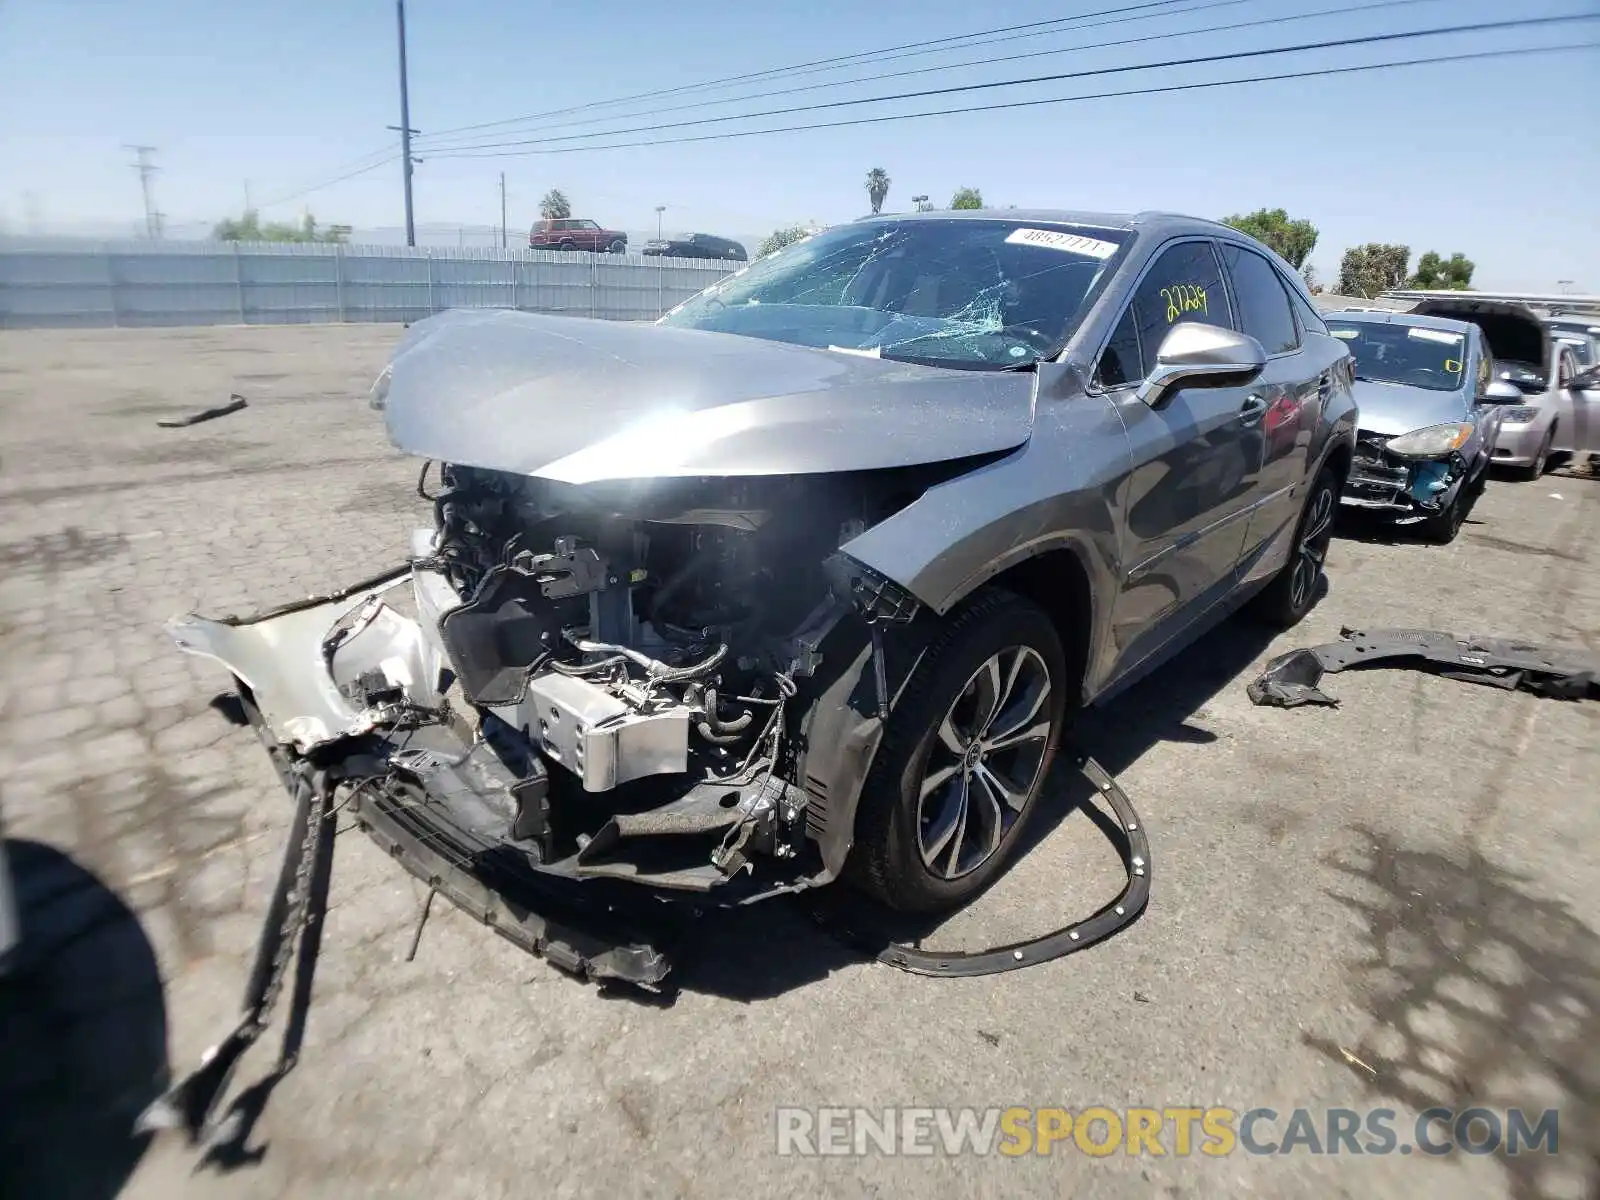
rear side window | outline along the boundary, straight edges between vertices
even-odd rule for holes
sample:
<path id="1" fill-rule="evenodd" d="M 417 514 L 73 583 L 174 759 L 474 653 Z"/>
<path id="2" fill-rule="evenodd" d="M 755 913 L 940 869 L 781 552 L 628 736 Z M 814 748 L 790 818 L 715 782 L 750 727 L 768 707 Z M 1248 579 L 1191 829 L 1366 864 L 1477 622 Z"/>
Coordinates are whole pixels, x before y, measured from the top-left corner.
<path id="1" fill-rule="evenodd" d="M 1320 314 L 1305 298 L 1300 289 L 1285 281 L 1283 285 L 1290 298 L 1302 331 L 1323 334 L 1327 334 L 1327 327 Z M 1284 279 L 1280 273 L 1280 280 Z"/>
<path id="2" fill-rule="evenodd" d="M 1230 327 L 1230 310 L 1216 255 L 1208 241 L 1182 242 L 1163 251 L 1142 279 L 1102 355 L 1097 376 L 1100 385 L 1109 388 L 1136 382 L 1149 375 L 1165 332 L 1174 325 L 1192 321 Z"/>
<path id="3" fill-rule="evenodd" d="M 1240 329 L 1260 342 L 1269 356 L 1298 349 L 1299 336 L 1288 295 L 1277 271 L 1268 260 L 1252 251 L 1224 242 L 1221 251 L 1228 266 L 1240 312 Z"/>

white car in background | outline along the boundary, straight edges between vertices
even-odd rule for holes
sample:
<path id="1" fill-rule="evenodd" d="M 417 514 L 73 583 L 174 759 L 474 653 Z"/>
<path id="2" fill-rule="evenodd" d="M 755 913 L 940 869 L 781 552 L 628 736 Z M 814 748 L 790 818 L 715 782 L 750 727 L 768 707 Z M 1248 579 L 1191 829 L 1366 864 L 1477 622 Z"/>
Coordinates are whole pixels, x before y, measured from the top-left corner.
<path id="1" fill-rule="evenodd" d="M 1515 468 L 1523 479 L 1534 480 L 1578 451 L 1600 453 L 1600 366 L 1584 366 L 1576 347 L 1554 321 L 1522 303 L 1462 297 L 1429 297 L 1415 305 L 1414 314 L 1440 316 L 1477 324 L 1487 340 L 1493 357 L 1496 382 L 1513 384 L 1522 395 L 1520 403 L 1503 401 L 1502 418 L 1492 457 L 1497 466 Z"/>

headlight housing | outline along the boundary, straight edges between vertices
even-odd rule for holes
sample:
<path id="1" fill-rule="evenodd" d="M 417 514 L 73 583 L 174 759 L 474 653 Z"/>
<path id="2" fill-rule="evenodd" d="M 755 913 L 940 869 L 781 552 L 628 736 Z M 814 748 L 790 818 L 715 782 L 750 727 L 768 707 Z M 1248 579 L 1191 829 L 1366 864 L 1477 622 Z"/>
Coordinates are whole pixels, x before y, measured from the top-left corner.
<path id="1" fill-rule="evenodd" d="M 385 408 L 392 376 L 392 365 L 386 365 L 375 379 L 369 390 L 368 402 L 370 408 L 381 411 Z"/>
<path id="2" fill-rule="evenodd" d="M 1536 419 L 1541 410 L 1535 406 L 1512 406 L 1501 409 L 1503 421 L 1514 423 L 1525 423 Z"/>
<path id="3" fill-rule="evenodd" d="M 1441 458 L 1460 449 L 1473 435 L 1475 427 L 1468 423 L 1447 423 L 1418 429 L 1391 439 L 1384 445 L 1386 450 L 1402 458 L 1425 459 Z"/>

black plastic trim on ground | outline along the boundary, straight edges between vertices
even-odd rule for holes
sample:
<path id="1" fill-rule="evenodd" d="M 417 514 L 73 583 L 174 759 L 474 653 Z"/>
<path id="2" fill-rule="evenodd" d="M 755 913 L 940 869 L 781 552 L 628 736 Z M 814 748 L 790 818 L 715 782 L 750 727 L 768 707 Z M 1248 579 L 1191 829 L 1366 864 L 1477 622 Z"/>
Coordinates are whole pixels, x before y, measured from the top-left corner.
<path id="1" fill-rule="evenodd" d="M 828 930 L 843 941 L 874 956 L 877 961 L 914 974 L 950 977 L 974 977 L 1011 971 L 1057 959 L 1100 943 L 1135 921 L 1148 903 L 1150 884 L 1150 854 L 1148 841 L 1138 814 L 1116 780 L 1092 758 L 1079 754 L 1074 762 L 1111 808 L 1126 839 L 1126 847 L 1120 847 L 1128 884 L 1113 901 L 1089 917 L 1033 939 L 974 951 L 930 951 L 873 936 L 857 922 L 851 920 L 861 909 L 842 917 L 836 912 L 817 912 L 818 919 Z"/>

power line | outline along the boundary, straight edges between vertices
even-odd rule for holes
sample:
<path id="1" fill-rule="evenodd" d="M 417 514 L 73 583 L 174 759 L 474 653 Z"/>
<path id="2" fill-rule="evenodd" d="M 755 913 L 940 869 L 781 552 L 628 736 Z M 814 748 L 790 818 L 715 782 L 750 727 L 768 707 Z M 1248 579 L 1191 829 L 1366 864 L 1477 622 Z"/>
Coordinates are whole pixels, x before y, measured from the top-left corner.
<path id="1" fill-rule="evenodd" d="M 401 158 L 398 153 L 387 151 L 386 156 L 377 161 L 331 178 L 264 202 L 262 207 L 271 207 L 282 204 L 389 165 Z"/>
<path id="2" fill-rule="evenodd" d="M 332 184 L 387 164 L 399 157 L 387 143 L 382 147 L 358 158 L 354 158 L 328 169 L 333 177 L 321 182 L 307 184 L 269 200 L 262 202 L 260 208 L 284 203 Z"/>
<path id="3" fill-rule="evenodd" d="M 921 99 L 1017 86 L 1026 86 L 1148 70 L 1245 60 L 1281 54 L 1387 43 L 1454 34 L 1539 27 L 1559 23 L 1600 20 L 1600 12 L 1571 15 L 1472 23 L 1309 42 L 1270 48 L 1236 51 L 1200 56 L 952 86 L 933 89 L 835 101 L 592 132 L 458 147 L 444 147 L 442 157 L 480 157 L 469 152 L 521 146 L 544 146 L 593 138 L 652 132 L 897 101 Z"/>
<path id="4" fill-rule="evenodd" d="M 863 59 L 879 62 L 940 52 L 932 47 L 954 48 L 949 43 L 967 42 L 969 46 L 1016 39 L 1008 37 L 986 37 L 990 35 L 1016 34 L 1020 36 L 1033 36 L 1045 27 L 1102 16 L 1152 9 L 1170 9 L 1186 0 L 1149 0 L 1144 3 L 978 31 L 827 58 L 691 84 L 683 85 L 510 118 L 438 130 L 432 137 L 441 137 L 470 131 L 511 125 L 642 100 L 653 99 L 786 75 L 829 70 Z"/>
<path id="5" fill-rule="evenodd" d="M 766 99 L 867 82 L 882 82 L 899 78 L 1047 57 L 1267 26 L 1284 23 L 1427 3 L 1438 3 L 1442 0 L 1379 0 L 1374 3 L 1347 6 L 1153 34 L 921 67 L 853 79 L 804 84 L 800 86 L 763 92 L 753 96 L 727 97 L 653 109 L 649 115 L 691 110 L 735 103 L 745 100 Z M 569 127 L 641 115 L 645 113 L 625 113 L 554 123 L 551 128 Z M 1213 0 L 1184 10 L 1184 15 L 1252 2 L 1248 0 Z M 507 144 L 493 142 L 466 142 L 440 149 L 467 149 Z M 602 136 L 607 131 L 598 131 L 592 136 Z"/>
<path id="6" fill-rule="evenodd" d="M 513 157 L 586 152 L 713 141 L 796 132 L 805 132 L 983 112 L 1022 109 L 1095 100 L 1184 92 L 1268 82 L 1370 72 L 1424 65 L 1495 59 L 1600 48 L 1600 40 L 1553 46 L 1502 49 L 1429 56 L 1379 63 L 1323 68 L 1305 68 L 1279 73 L 1182 84 L 1165 85 L 1077 95 L 975 105 L 923 112 L 874 116 L 760 129 L 732 131 L 608 144 L 506 152 L 498 155 L 443 154 L 438 157 Z"/>

